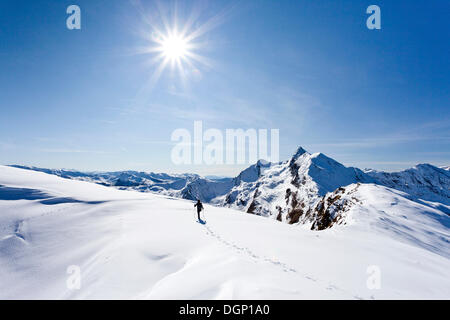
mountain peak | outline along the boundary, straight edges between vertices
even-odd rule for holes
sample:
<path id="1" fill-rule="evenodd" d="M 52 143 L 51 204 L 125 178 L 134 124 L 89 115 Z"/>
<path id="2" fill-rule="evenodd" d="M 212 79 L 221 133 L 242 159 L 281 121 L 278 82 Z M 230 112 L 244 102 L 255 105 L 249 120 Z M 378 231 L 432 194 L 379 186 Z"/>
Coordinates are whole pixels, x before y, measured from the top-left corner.
<path id="1" fill-rule="evenodd" d="M 302 155 L 306 153 L 308 154 L 308 152 L 300 146 L 300 148 L 299 146 L 296 152 L 293 156 L 294 159 L 296 159 L 300 157 Z"/>
<path id="2" fill-rule="evenodd" d="M 262 159 L 261 159 L 257 161 L 256 166 L 261 166 L 259 167 L 263 166 L 262 167 L 270 166 L 271 163 L 269 161 Z"/>

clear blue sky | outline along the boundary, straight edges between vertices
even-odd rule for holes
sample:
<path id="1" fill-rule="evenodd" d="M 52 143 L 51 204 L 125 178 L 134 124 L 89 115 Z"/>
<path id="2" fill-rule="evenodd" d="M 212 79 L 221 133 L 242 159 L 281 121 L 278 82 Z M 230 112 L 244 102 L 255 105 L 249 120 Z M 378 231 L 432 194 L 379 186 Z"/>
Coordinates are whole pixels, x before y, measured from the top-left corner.
<path id="1" fill-rule="evenodd" d="M 191 171 L 206 174 L 233 175 L 239 167 L 213 166 L 176 167 L 170 161 L 170 135 L 175 128 L 193 129 L 193 120 L 203 120 L 204 128 L 280 128 L 280 159 L 287 159 L 300 144 L 311 152 L 322 152 L 347 165 L 395 170 L 426 162 L 438 165 L 450 165 L 450 2 L 442 0 L 426 1 L 324 1 L 320 0 L 270 1 L 178 1 L 178 20 L 181 27 L 191 12 L 199 12 L 193 27 L 207 26 L 206 32 L 196 39 L 199 45 L 194 51 L 208 60 L 208 65 L 194 60 L 184 81 L 168 67 L 151 87 L 148 82 L 159 65 L 149 63 L 155 54 L 142 54 L 141 49 L 149 45 L 151 26 L 160 24 L 160 16 L 153 1 L 135 1 L 88 0 L 55 1 L 1 0 L 0 6 L 0 163 L 87 170 L 116 170 L 129 169 L 172 172 Z M 381 7 L 381 30 L 367 30 L 365 9 L 373 3 Z M 82 30 L 68 30 L 66 8 L 73 3 L 81 7 Z M 160 1 L 169 19 L 173 1 Z"/>

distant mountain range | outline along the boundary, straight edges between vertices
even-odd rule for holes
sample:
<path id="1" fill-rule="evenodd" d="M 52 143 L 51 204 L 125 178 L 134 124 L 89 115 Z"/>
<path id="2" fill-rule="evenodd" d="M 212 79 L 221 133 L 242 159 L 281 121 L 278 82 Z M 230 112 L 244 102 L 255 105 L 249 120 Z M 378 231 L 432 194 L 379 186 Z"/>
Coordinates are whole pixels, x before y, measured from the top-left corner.
<path id="1" fill-rule="evenodd" d="M 357 190 L 359 184 L 370 184 L 379 185 L 403 192 L 405 198 L 439 210 L 447 214 L 450 214 L 450 167 L 438 167 L 428 164 L 420 164 L 412 168 L 399 172 L 386 172 L 348 167 L 321 153 L 310 154 L 300 146 L 290 160 L 277 163 L 270 163 L 261 160 L 244 170 L 235 178 L 217 177 L 204 177 L 194 174 L 177 174 L 151 173 L 132 171 L 108 172 L 82 172 L 73 170 L 47 169 L 16 165 L 12 167 L 43 172 L 65 178 L 92 182 L 121 189 L 131 189 L 143 192 L 152 192 L 192 200 L 198 199 L 219 206 L 235 208 L 248 213 L 265 216 L 292 224 L 298 223 L 308 225 L 313 229 L 321 230 L 339 222 L 339 217 L 353 204 L 357 204 L 359 200 L 351 197 L 351 190 Z"/>
<path id="2" fill-rule="evenodd" d="M 62 169 L 49 169 L 18 165 L 11 165 L 13 167 L 41 172 L 58 176 L 64 178 L 91 182 L 107 186 L 116 187 L 120 189 L 132 189 L 143 192 L 155 192 L 170 195 L 174 195 L 180 191 L 193 181 L 202 178 L 198 175 L 194 174 L 179 174 L 151 173 L 132 171 L 104 172 L 83 172 L 74 170 Z"/>

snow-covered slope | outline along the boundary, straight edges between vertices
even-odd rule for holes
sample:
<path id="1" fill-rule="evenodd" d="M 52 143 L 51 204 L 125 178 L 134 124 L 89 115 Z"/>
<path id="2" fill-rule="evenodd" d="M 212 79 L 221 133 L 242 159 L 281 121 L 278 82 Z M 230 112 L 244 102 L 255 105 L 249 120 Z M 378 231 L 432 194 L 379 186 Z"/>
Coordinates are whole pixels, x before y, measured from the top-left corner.
<path id="1" fill-rule="evenodd" d="M 368 170 L 364 172 L 359 169 L 345 166 L 321 153 L 310 154 L 300 147 L 290 160 L 273 164 L 261 160 L 242 171 L 236 178 L 209 179 L 193 174 L 171 175 L 130 171 L 95 173 L 83 173 L 79 171 L 43 169 L 28 167 L 21 168 L 49 173 L 66 178 L 93 182 L 126 190 L 149 191 L 190 200 L 200 199 L 204 202 L 236 209 L 250 213 L 269 217 L 292 224 L 296 223 L 305 224 L 312 227 L 313 221 L 318 209 L 317 205 L 327 193 L 354 183 L 375 183 L 406 192 L 408 198 L 450 214 L 450 171 L 427 164 L 423 164 L 401 172 L 391 173 Z"/>
<path id="2" fill-rule="evenodd" d="M 102 172 L 82 172 L 74 170 L 60 169 L 49 169 L 17 165 L 13 165 L 13 167 L 52 174 L 64 178 L 97 183 L 102 185 L 116 187 L 123 190 L 135 190 L 143 192 L 155 192 L 166 195 L 176 195 L 191 182 L 201 178 L 195 174 L 181 174 L 151 173 L 132 171 Z"/>
<path id="3" fill-rule="evenodd" d="M 394 172 L 390 173 L 386 172 L 380 172 L 373 170 L 367 170 L 366 173 L 371 176 L 380 184 L 403 191 L 416 198 L 431 201 L 439 202 L 445 204 L 450 205 L 450 171 L 427 164 L 420 164 L 412 168 L 399 172 Z"/>
<path id="4" fill-rule="evenodd" d="M 44 173 L 0 166 L 0 299 L 29 298 L 80 299 L 117 298 L 158 299 L 162 298 L 251 299 L 309 298 L 392 299 L 405 298 L 450 299 L 449 254 L 449 219 L 439 211 L 406 199 L 401 192 L 375 185 L 351 185 L 342 192 L 341 198 L 349 201 L 346 211 L 335 210 L 341 217 L 334 227 L 321 231 L 313 231 L 280 223 L 254 215 L 246 215 L 231 209 L 206 206 L 206 226 L 194 221 L 193 202 L 154 194 L 118 190 L 86 182 L 64 179 Z M 80 290 L 67 285 L 72 283 L 74 266 L 81 268 Z M 380 288 L 375 290 L 366 284 L 379 275 Z"/>
<path id="5" fill-rule="evenodd" d="M 195 200 L 199 199 L 204 202 L 212 202 L 216 198 L 222 196 L 228 192 L 232 187 L 234 182 L 233 179 L 213 180 L 199 178 L 189 183 L 180 191 L 176 193 L 173 193 L 173 195 L 184 199 L 191 200 Z"/>

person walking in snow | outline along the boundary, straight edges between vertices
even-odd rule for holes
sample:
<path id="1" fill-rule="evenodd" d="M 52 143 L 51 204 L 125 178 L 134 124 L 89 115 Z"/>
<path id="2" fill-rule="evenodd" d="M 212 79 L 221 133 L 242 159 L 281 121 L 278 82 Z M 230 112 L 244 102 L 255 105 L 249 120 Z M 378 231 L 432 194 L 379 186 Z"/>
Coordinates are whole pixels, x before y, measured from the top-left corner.
<path id="1" fill-rule="evenodd" d="M 202 221 L 200 216 L 200 212 L 203 210 L 203 206 L 200 200 L 197 200 L 197 203 L 193 206 L 197 208 L 198 220 L 201 222 Z"/>

